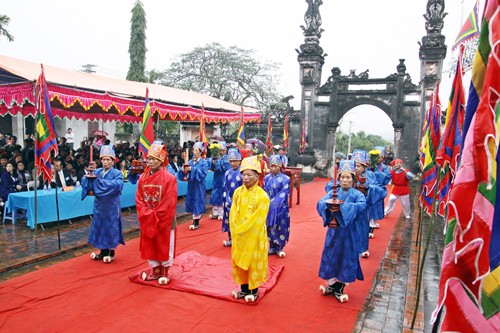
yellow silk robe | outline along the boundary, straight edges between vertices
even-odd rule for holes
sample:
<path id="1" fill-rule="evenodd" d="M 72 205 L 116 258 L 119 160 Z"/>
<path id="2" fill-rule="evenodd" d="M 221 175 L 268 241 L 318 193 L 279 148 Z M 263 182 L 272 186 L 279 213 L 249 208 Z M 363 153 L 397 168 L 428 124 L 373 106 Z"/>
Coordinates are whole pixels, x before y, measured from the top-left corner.
<path id="1" fill-rule="evenodd" d="M 266 281 L 268 270 L 268 249 L 269 247 L 266 228 L 266 220 L 269 208 L 270 200 L 267 194 L 262 188 L 256 184 L 248 190 L 244 185 L 236 189 L 233 195 L 233 200 L 229 220 L 232 239 L 232 272 L 235 282 L 240 285 L 245 284 L 249 284 L 249 290 L 254 289 Z"/>

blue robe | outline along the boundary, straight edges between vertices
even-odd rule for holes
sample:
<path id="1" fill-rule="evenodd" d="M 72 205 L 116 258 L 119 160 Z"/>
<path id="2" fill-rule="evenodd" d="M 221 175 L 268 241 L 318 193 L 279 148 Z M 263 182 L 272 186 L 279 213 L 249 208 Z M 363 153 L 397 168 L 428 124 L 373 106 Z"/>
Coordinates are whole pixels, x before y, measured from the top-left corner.
<path id="1" fill-rule="evenodd" d="M 270 251 L 278 252 L 281 251 L 289 240 L 290 226 L 289 204 L 290 184 L 290 178 L 281 172 L 275 176 L 271 174 L 266 175 L 264 179 L 264 189 L 271 200 L 266 222 L 267 228 L 267 233 L 270 244 Z"/>
<path id="2" fill-rule="evenodd" d="M 232 201 L 233 195 L 235 190 L 242 185 L 242 176 L 239 167 L 235 170 L 231 169 L 225 172 L 225 178 L 223 194 L 223 198 L 224 204 L 223 209 L 224 211 L 222 223 L 222 232 L 230 232 L 229 217 L 232 204 L 233 200 Z"/>
<path id="3" fill-rule="evenodd" d="M 337 194 L 337 199 L 345 201 L 340 206 L 340 213 L 333 213 L 329 211 L 328 206 L 324 200 L 332 198 L 332 191 L 326 194 L 317 204 L 317 211 L 322 218 L 324 226 L 328 228 L 320 265 L 319 275 L 322 279 L 327 280 L 334 278 L 341 282 L 346 283 L 354 282 L 356 279 L 363 280 L 363 276 L 359 260 L 359 235 L 355 225 L 360 223 L 360 216 L 366 212 L 366 201 L 364 195 L 352 187 L 346 191 L 340 188 Z M 327 226 L 332 220 L 334 215 L 340 227 L 335 228 L 331 228 Z"/>
<path id="4" fill-rule="evenodd" d="M 88 240 L 88 243 L 99 249 L 111 249 L 115 248 L 120 244 L 125 244 L 122 232 L 122 222 L 120 202 L 120 196 L 122 192 L 123 184 L 123 176 L 121 171 L 111 167 L 103 178 L 103 168 L 99 168 L 93 173 L 98 177 L 94 180 L 90 180 L 84 176 L 82 179 L 82 201 L 87 195 L 87 190 L 92 189 L 95 197 L 93 217 Z"/>
<path id="5" fill-rule="evenodd" d="M 380 220 L 384 218 L 384 200 L 387 194 L 387 190 L 385 186 L 380 183 L 379 182 L 376 174 L 370 171 L 366 171 L 366 181 L 365 185 L 368 189 L 368 191 L 366 199 L 368 207 L 368 213 L 369 219 Z"/>
<path id="6" fill-rule="evenodd" d="M 378 182 L 381 186 L 385 186 L 388 185 L 391 180 L 392 176 L 391 172 L 387 166 L 388 165 L 386 165 L 382 163 L 376 167 L 374 171 L 373 171 L 376 177 Z"/>
<path id="7" fill-rule="evenodd" d="M 391 172 L 387 166 L 386 164 L 381 163 L 380 165 L 375 168 L 374 173 L 375 176 L 379 185 L 385 189 L 384 199 L 380 200 L 376 205 L 378 206 L 377 210 L 378 212 L 377 216 L 381 217 L 379 218 L 374 218 L 375 220 L 382 219 L 384 216 L 384 200 L 387 193 L 386 185 L 388 185 L 392 178 L 392 176 Z"/>
<path id="8" fill-rule="evenodd" d="M 189 160 L 188 163 L 191 167 L 191 171 L 187 175 L 188 179 L 187 194 L 185 204 L 185 211 L 194 215 L 200 215 L 204 213 L 206 209 L 206 188 L 205 179 L 209 169 L 209 165 L 205 159 L 200 158 L 195 164 L 193 159 Z M 184 174 L 181 168 L 177 174 L 177 178 L 180 180 L 184 180 Z"/>
<path id="9" fill-rule="evenodd" d="M 223 206 L 224 177 L 227 170 L 232 169 L 226 155 L 225 155 L 215 160 L 215 164 L 212 163 L 212 159 L 206 160 L 209 164 L 211 170 L 214 171 L 213 181 L 213 185 L 210 197 L 210 204 L 213 206 Z"/>

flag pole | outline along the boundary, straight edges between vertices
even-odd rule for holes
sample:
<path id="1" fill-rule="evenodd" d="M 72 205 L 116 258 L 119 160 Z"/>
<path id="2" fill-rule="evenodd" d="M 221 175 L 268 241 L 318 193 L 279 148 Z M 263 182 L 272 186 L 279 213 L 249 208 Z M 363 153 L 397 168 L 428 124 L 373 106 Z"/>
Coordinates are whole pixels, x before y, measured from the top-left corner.
<path id="1" fill-rule="evenodd" d="M 37 216 L 38 218 L 37 210 L 38 212 L 37 206 L 38 194 L 37 196 L 38 184 L 38 176 L 37 178 L 38 171 L 38 167 L 37 169 L 36 165 L 32 171 L 32 175 L 34 180 L 34 236 L 36 239 L 37 235 Z M 35 157 L 36 159 L 36 154 Z"/>
<path id="2" fill-rule="evenodd" d="M 32 171 L 34 182 L 34 234 L 34 238 L 38 237 L 37 236 L 37 222 L 38 218 L 37 209 L 37 193 L 38 185 L 37 187 L 38 173 L 38 169 L 35 161 L 34 165 L 34 169 Z M 36 127 L 36 123 L 38 119 L 38 115 L 40 106 L 38 95 L 41 93 L 37 89 L 38 84 L 35 81 L 35 87 L 34 92 L 36 104 L 35 127 L 35 145 L 34 150 L 35 160 L 36 162 L 39 157 L 37 153 L 38 149 L 37 148 L 38 132 Z"/>
<path id="3" fill-rule="evenodd" d="M 56 204 L 57 224 L 57 229 L 58 243 L 58 247 L 60 251 L 61 249 L 61 245 L 60 226 L 60 216 L 58 198 L 58 188 L 56 178 L 56 172 L 54 167 L 53 177 L 54 175 L 55 187 L 55 198 Z M 52 151 L 51 153 L 51 162 L 53 166 L 54 164 L 54 156 Z M 50 182 L 49 185 L 50 187 Z"/>
<path id="4" fill-rule="evenodd" d="M 422 257 L 422 261 L 418 271 L 417 280 L 417 295 L 411 327 L 412 330 L 416 321 L 417 311 L 420 300 L 420 294 L 422 282 L 423 274 L 423 270 L 427 253 L 429 247 L 432 230 L 434 222 L 435 212 L 436 208 L 435 207 L 436 202 L 438 193 L 437 188 L 435 188 L 434 191 L 434 196 L 432 204 L 431 217 L 428 229 L 426 242 L 424 250 Z M 440 182 L 441 174 L 440 169 L 441 169 L 438 165 L 437 170 L 437 180 L 435 186 L 437 187 Z"/>

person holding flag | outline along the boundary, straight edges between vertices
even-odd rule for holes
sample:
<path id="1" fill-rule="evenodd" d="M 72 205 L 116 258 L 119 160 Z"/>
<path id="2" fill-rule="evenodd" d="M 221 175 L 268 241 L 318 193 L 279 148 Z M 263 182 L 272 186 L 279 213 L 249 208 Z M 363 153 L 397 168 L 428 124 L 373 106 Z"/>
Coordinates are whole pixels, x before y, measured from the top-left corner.
<path id="1" fill-rule="evenodd" d="M 95 197 L 93 216 L 88 243 L 97 248 L 100 249 L 100 253 L 91 252 L 91 260 L 103 261 L 110 264 L 115 258 L 115 249 L 120 244 L 125 245 L 122 230 L 122 223 L 120 199 L 124 182 L 122 172 L 112 166 L 117 161 L 113 147 L 110 145 L 103 145 L 100 150 L 100 158 L 102 167 L 94 171 L 95 179 L 91 178 L 83 177 L 81 182 L 82 190 L 82 201 L 87 195 L 88 191 L 92 191 Z"/>

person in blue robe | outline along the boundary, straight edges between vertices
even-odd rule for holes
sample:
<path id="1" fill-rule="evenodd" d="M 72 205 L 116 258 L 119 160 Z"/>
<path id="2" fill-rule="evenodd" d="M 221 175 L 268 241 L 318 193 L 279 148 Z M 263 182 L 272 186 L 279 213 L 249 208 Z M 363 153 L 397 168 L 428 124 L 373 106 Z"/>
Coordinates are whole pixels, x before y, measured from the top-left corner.
<path id="1" fill-rule="evenodd" d="M 322 217 L 324 227 L 327 227 L 327 231 L 319 269 L 319 277 L 327 281 L 324 290 L 324 295 L 333 295 L 339 299 L 344 295 L 344 290 L 345 284 L 355 282 L 356 279 L 363 280 L 363 275 L 359 260 L 359 249 L 358 244 L 360 241 L 358 231 L 356 227 L 361 221 L 361 216 L 366 212 L 366 200 L 364 195 L 353 187 L 355 179 L 355 166 L 354 161 L 344 160 L 340 162 L 338 177 L 341 188 L 336 193 L 336 199 L 341 200 L 340 204 L 334 205 L 327 201 L 333 199 L 333 191 L 331 191 L 321 198 L 317 205 L 318 214 Z"/>
<path id="2" fill-rule="evenodd" d="M 214 172 L 213 179 L 213 185 L 210 197 L 210 205 L 212 205 L 212 213 L 210 218 L 222 220 L 224 212 L 223 211 L 223 200 L 224 182 L 225 172 L 231 168 L 229 161 L 226 154 L 227 150 L 226 144 L 223 142 L 219 144 L 220 148 L 218 157 L 213 157 L 206 161 L 209 163 L 210 169 Z"/>
<path id="3" fill-rule="evenodd" d="M 240 170 L 240 166 L 242 158 L 241 154 L 237 148 L 230 148 L 227 155 L 228 160 L 230 164 L 231 168 L 225 172 L 225 178 L 223 192 L 223 211 L 222 228 L 222 232 L 227 232 L 228 236 L 228 241 L 224 240 L 223 243 L 224 246 L 228 247 L 232 245 L 232 241 L 229 220 L 230 212 L 233 200 L 232 201 L 233 195 L 235 190 L 243 184 L 243 179 Z"/>
<path id="4" fill-rule="evenodd" d="M 115 255 L 115 250 L 119 244 L 125 244 L 122 231 L 122 223 L 120 199 L 124 182 L 122 172 L 112 166 L 116 161 L 115 153 L 111 145 L 102 145 L 100 151 L 100 159 L 103 167 L 98 169 L 93 172 L 98 177 L 94 179 L 83 177 L 81 182 L 82 190 L 82 201 L 87 195 L 90 189 L 95 197 L 92 223 L 88 239 L 88 243 L 101 251 L 98 254 L 93 252 L 90 259 L 97 260 L 102 260 L 107 263 L 113 262 Z"/>
<path id="5" fill-rule="evenodd" d="M 287 256 L 283 250 L 289 239 L 290 227 L 289 201 L 290 187 L 290 178 L 281 171 L 282 162 L 279 155 L 272 155 L 269 160 L 270 166 L 270 174 L 266 175 L 264 179 L 264 189 L 271 200 L 266 222 L 268 239 L 270 243 L 269 248 L 269 254 L 276 254 L 281 258 Z"/>
<path id="6" fill-rule="evenodd" d="M 203 142 L 196 142 L 193 147 L 193 158 L 188 161 L 189 166 L 182 169 L 177 173 L 177 179 L 188 182 L 185 204 L 185 211 L 192 214 L 193 221 L 189 228 L 191 230 L 195 230 L 199 228 L 199 222 L 203 213 L 206 211 L 206 186 L 205 182 L 209 169 L 209 165 L 206 160 L 202 158 L 202 154 L 205 148 Z"/>
<path id="7" fill-rule="evenodd" d="M 380 150 L 376 149 L 369 152 L 370 156 L 370 164 L 371 166 L 369 171 L 372 172 L 371 176 L 373 176 L 374 181 L 378 184 L 381 189 L 383 193 L 383 197 L 379 198 L 375 201 L 370 204 L 369 212 L 370 226 L 370 234 L 373 238 L 373 230 L 379 228 L 379 223 L 377 222 L 385 217 L 384 212 L 384 200 L 387 193 L 386 184 L 387 186 L 391 179 L 391 174 L 387 166 L 382 163 L 383 159 L 380 154 Z"/>

